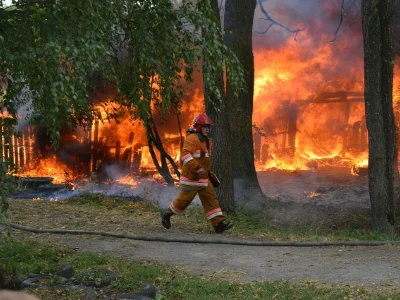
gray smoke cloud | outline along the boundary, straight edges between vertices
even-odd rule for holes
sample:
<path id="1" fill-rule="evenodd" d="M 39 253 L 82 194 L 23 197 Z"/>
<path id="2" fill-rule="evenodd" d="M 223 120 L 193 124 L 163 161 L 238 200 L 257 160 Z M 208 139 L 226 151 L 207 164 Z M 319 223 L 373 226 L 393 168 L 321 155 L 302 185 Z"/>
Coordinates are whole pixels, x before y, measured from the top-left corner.
<path id="1" fill-rule="evenodd" d="M 277 0 L 273 1 L 265 1 L 263 5 L 265 9 L 274 20 L 292 29 L 303 29 L 305 33 L 314 37 L 312 46 L 332 40 L 337 29 L 340 23 L 341 13 L 341 0 L 334 0 L 330 1 L 322 0 L 307 1 L 301 0 Z M 344 38 L 354 38 L 354 36 L 360 37 L 362 35 L 361 20 L 361 0 L 344 1 L 343 20 L 337 35 L 337 39 Z M 288 38 L 293 38 L 293 34 L 281 27 L 273 25 L 266 35 L 254 34 L 254 44 L 255 50 L 262 49 L 269 49 L 283 46 Z M 253 28 L 255 32 L 263 32 L 271 23 L 265 20 L 265 16 L 262 12 L 259 5 L 257 5 L 254 18 Z M 303 38 L 301 32 L 297 37 L 297 41 L 301 42 Z M 321 36 L 327 37 L 330 39 L 320 39 Z"/>

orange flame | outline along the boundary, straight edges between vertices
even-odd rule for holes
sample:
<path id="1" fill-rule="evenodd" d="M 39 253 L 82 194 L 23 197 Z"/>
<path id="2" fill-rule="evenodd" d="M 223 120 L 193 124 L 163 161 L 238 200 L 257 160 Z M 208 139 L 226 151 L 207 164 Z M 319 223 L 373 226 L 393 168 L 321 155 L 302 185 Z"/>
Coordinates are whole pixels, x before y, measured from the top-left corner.
<path id="1" fill-rule="evenodd" d="M 315 47 L 315 36 L 310 36 L 305 32 L 301 32 L 301 42 L 289 38 L 282 47 L 266 50 L 257 50 L 254 55 L 255 65 L 254 108 L 253 119 L 259 132 L 255 134 L 262 134 L 256 141 L 256 170 L 263 170 L 271 168 L 277 168 L 290 170 L 315 168 L 323 166 L 350 166 L 352 161 L 360 157 L 365 156 L 367 140 L 364 113 L 364 105 L 362 100 L 363 82 L 363 67 L 362 56 L 348 64 L 347 69 L 343 72 L 343 63 L 339 51 L 345 49 L 347 41 L 343 40 L 339 43 L 332 43 L 322 42 Z M 352 135 L 356 135 L 362 146 L 353 145 L 350 140 Z M 257 151 L 262 151 L 257 158 Z M 321 39 L 328 40 L 328 36 Z"/>
<path id="2" fill-rule="evenodd" d="M 55 154 L 53 157 L 47 158 L 43 158 L 37 161 L 37 164 L 35 164 L 34 169 L 26 170 L 19 174 L 15 174 L 25 177 L 52 177 L 53 179 L 52 183 L 67 183 L 68 181 L 76 179 L 76 176 L 72 170 L 65 164 L 56 159 Z"/>

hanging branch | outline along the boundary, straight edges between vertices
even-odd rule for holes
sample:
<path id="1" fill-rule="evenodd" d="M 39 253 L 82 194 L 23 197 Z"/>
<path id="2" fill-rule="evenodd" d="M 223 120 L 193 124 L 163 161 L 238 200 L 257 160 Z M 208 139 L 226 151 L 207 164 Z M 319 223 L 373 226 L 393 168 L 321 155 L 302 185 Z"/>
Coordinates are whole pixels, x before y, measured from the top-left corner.
<path id="1" fill-rule="evenodd" d="M 263 2 L 267 0 L 258 0 L 259 5 L 262 12 L 265 16 L 267 18 L 263 18 L 263 20 L 266 20 L 272 23 L 267 27 L 267 29 L 262 32 L 258 32 L 256 33 L 263 34 L 264 34 L 268 32 L 270 28 L 274 25 L 276 25 L 285 29 L 289 32 L 294 33 L 294 40 L 296 40 L 296 38 L 299 32 L 305 30 L 303 29 L 298 29 L 294 30 L 278 22 L 277 22 L 273 19 L 271 17 L 266 10 L 263 5 Z"/>
<path id="2" fill-rule="evenodd" d="M 167 164 L 167 160 L 170 162 L 177 176 L 180 177 L 180 173 L 177 166 L 175 162 L 169 154 L 165 150 L 162 141 L 155 124 L 153 113 L 151 109 L 151 104 L 153 100 L 158 99 L 153 97 L 155 81 L 155 78 L 152 76 L 149 80 L 151 90 L 151 94 L 149 98 L 149 104 L 147 114 L 147 120 L 145 120 L 146 135 L 147 135 L 149 150 L 154 164 L 156 168 L 160 174 L 169 185 L 173 185 L 175 180 L 171 175 L 170 171 Z M 158 160 L 155 152 L 154 147 L 159 151 L 160 155 L 160 163 Z M 157 112 L 157 106 L 156 109 Z"/>
<path id="3" fill-rule="evenodd" d="M 337 34 L 339 30 L 341 27 L 343 21 L 344 11 L 344 0 L 342 0 L 341 9 L 340 22 L 335 32 L 334 37 L 331 41 L 328 42 L 334 42 L 336 39 Z"/>
<path id="4" fill-rule="evenodd" d="M 155 145 L 161 154 L 164 158 L 164 162 L 166 158 L 170 163 L 173 168 L 175 173 L 178 177 L 180 177 L 180 173 L 178 169 L 178 167 L 175 162 L 172 158 L 165 150 L 161 141 L 161 137 L 160 137 L 155 125 L 154 120 L 152 128 L 154 129 L 155 140 L 154 138 Z"/>
<path id="5" fill-rule="evenodd" d="M 171 175 L 167 166 L 166 160 L 168 160 L 173 168 L 176 175 L 180 178 L 180 173 L 177 166 L 175 162 L 170 155 L 166 152 L 164 148 L 152 115 L 148 121 L 147 121 L 145 126 L 146 128 L 146 133 L 148 138 L 148 142 L 149 150 L 155 165 L 160 174 L 161 174 L 168 184 L 173 184 L 174 180 Z M 161 156 L 161 166 L 155 154 L 153 146 L 158 150 Z"/>
<path id="6" fill-rule="evenodd" d="M 171 164 L 171 165 L 174 170 L 175 174 L 179 177 L 180 177 L 180 173 L 177 165 L 173 158 L 166 152 L 162 143 L 161 137 L 160 137 L 153 118 L 152 116 L 152 128 L 154 129 L 154 133 L 153 135 L 156 148 L 157 148 L 164 159 L 163 160 L 167 159 Z M 183 143 L 183 139 L 180 121 L 179 114 L 179 109 L 177 104 L 175 103 L 176 107 L 176 109 L 175 107 L 177 117 L 180 136 L 180 149 L 182 149 Z M 160 114 L 160 117 L 162 114 L 156 107 L 156 111 Z"/>
<path id="7" fill-rule="evenodd" d="M 146 125 L 146 131 L 148 139 L 149 152 L 150 152 L 153 162 L 156 168 L 161 175 L 164 175 L 163 172 L 162 168 L 158 160 L 154 150 L 153 145 L 155 146 L 155 140 L 154 135 L 152 131 L 152 124 L 151 126 L 149 121 Z M 167 180 L 166 180 L 167 182 L 169 181 Z"/>
<path id="8" fill-rule="evenodd" d="M 174 184 L 174 180 L 171 175 L 168 169 L 165 159 L 165 153 L 164 151 L 160 151 L 159 147 L 161 142 L 158 140 L 157 136 L 158 136 L 154 121 L 151 119 L 146 125 L 146 132 L 148 137 L 148 141 L 149 151 L 151 155 L 153 161 L 159 173 L 164 179 L 167 183 L 168 185 L 172 185 Z M 159 163 L 156 154 L 154 150 L 153 145 L 158 149 L 161 155 L 161 166 Z"/>
<path id="9" fill-rule="evenodd" d="M 177 118 L 178 126 L 180 137 L 180 148 L 182 151 L 183 146 L 183 142 L 182 129 L 180 121 L 179 113 L 176 114 Z"/>
<path id="10" fill-rule="evenodd" d="M 224 14 L 225 8 L 225 4 L 224 2 L 226 1 L 222 0 L 218 0 L 218 7 L 219 15 L 221 20 L 221 24 L 222 24 L 222 20 L 225 13 Z"/>

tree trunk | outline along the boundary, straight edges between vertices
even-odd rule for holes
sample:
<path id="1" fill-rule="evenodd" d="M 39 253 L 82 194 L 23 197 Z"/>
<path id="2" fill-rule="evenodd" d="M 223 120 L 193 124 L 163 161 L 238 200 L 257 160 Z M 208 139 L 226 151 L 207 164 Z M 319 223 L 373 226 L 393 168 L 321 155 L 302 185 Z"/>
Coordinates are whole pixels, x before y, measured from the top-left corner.
<path id="1" fill-rule="evenodd" d="M 227 83 L 227 97 L 226 101 L 229 111 L 231 134 L 231 142 L 233 169 L 233 173 L 235 180 L 235 197 L 250 199 L 256 196 L 264 196 L 259 185 L 254 163 L 253 128 L 252 124 L 253 102 L 254 78 L 254 60 L 252 48 L 252 26 L 256 4 L 256 0 L 227 0 L 225 5 L 224 28 L 225 33 L 224 42 L 236 55 L 242 64 L 245 72 L 245 81 L 246 91 L 241 91 L 236 98 L 228 82 Z"/>
<path id="2" fill-rule="evenodd" d="M 395 21 L 394 34 L 394 39 L 395 51 L 398 56 L 400 56 L 400 2 L 398 2 L 396 3 L 395 12 L 395 18 L 394 23 Z"/>
<path id="3" fill-rule="evenodd" d="M 394 182 L 395 194 L 394 198 L 395 214 L 396 216 L 400 216 L 400 183 L 399 164 L 400 152 L 399 154 L 400 146 L 400 126 L 399 122 L 400 118 L 400 112 L 395 111 L 395 115 L 396 137 L 396 159 L 397 165 L 395 168 Z M 395 23 L 394 28 L 394 37 L 395 51 L 397 58 L 397 60 L 400 55 L 400 2 L 396 1 L 395 7 L 394 22 Z M 394 89 L 399 89 L 399 86 L 395 86 Z"/>
<path id="4" fill-rule="evenodd" d="M 221 208 L 226 212 L 233 212 L 235 208 L 233 179 L 231 157 L 231 152 L 230 129 L 225 96 L 223 94 L 222 104 L 219 111 L 216 109 L 214 104 L 219 102 L 213 94 L 211 96 L 206 85 L 204 88 L 206 111 L 213 121 L 212 137 L 213 141 L 212 168 L 221 180 L 221 184 L 216 190 L 219 200 Z M 218 70 L 220 71 L 210 75 L 215 76 L 215 83 L 222 92 L 224 89 L 223 70 Z M 214 16 L 217 22 L 221 27 L 218 5 L 218 0 L 211 0 L 214 11 Z M 204 63 L 207 63 L 207 57 L 204 57 Z M 206 30 L 203 34 L 207 34 Z"/>
<path id="5" fill-rule="evenodd" d="M 395 128 L 392 99 L 394 52 L 393 38 L 394 34 L 394 14 L 395 0 L 363 0 L 362 5 L 363 17 L 365 92 L 365 102 L 366 118 L 369 140 L 369 191 L 371 204 L 372 224 L 374 230 L 393 236 L 394 230 L 394 185 L 395 145 Z"/>

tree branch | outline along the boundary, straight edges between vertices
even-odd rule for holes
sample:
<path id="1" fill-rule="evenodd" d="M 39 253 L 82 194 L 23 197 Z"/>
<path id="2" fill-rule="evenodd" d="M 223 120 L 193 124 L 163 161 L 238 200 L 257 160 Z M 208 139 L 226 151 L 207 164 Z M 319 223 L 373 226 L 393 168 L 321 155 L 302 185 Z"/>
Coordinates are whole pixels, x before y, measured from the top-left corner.
<path id="1" fill-rule="evenodd" d="M 331 41 L 328 42 L 334 42 L 336 39 L 337 34 L 341 26 L 343 21 L 344 9 L 344 0 L 342 0 L 341 9 L 340 22 L 335 32 L 334 37 Z"/>
<path id="2" fill-rule="evenodd" d="M 262 12 L 265 16 L 267 18 L 263 19 L 271 22 L 267 29 L 262 32 L 258 32 L 256 33 L 263 34 L 264 34 L 268 32 L 270 28 L 274 25 L 281 27 L 292 33 L 294 33 L 294 40 L 296 40 L 296 38 L 299 32 L 305 30 L 303 29 L 298 29 L 294 30 L 278 22 L 277 22 L 273 19 L 271 17 L 266 10 L 263 5 L 263 2 L 267 0 L 258 0 L 259 5 Z"/>
<path id="3" fill-rule="evenodd" d="M 224 15 L 225 5 L 224 0 L 219 0 L 218 3 L 218 7 L 220 18 Z"/>

